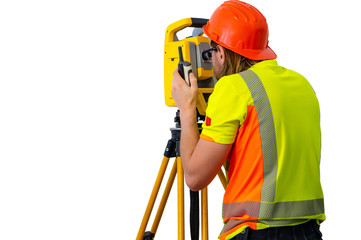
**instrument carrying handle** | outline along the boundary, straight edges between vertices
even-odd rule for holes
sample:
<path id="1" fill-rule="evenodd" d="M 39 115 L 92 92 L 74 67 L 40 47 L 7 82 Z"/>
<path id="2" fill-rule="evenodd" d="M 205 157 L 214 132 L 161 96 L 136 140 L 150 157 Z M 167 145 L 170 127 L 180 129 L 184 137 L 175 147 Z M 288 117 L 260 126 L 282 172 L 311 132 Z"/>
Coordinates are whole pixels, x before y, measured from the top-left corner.
<path id="1" fill-rule="evenodd" d="M 191 26 L 189 27 L 201 28 L 205 25 L 206 25 L 209 19 L 197 18 L 191 18 L 192 22 Z"/>
<path id="2" fill-rule="evenodd" d="M 208 19 L 198 18 L 185 18 L 173 23 L 167 27 L 166 32 L 165 38 L 165 42 L 166 44 L 170 42 L 177 41 L 179 41 L 178 40 L 175 35 L 177 32 L 183 29 L 188 27 L 201 28 L 208 22 Z"/>

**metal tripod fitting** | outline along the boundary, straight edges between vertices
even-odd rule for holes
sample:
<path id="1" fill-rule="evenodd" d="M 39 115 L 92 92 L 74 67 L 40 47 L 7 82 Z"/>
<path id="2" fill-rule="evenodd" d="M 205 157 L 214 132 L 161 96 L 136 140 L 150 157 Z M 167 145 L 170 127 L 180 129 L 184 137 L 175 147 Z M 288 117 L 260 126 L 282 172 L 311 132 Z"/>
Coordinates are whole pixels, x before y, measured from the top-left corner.
<path id="1" fill-rule="evenodd" d="M 144 235 L 143 240 L 153 240 L 155 235 L 156 234 L 154 234 L 149 231 L 145 232 Z"/>

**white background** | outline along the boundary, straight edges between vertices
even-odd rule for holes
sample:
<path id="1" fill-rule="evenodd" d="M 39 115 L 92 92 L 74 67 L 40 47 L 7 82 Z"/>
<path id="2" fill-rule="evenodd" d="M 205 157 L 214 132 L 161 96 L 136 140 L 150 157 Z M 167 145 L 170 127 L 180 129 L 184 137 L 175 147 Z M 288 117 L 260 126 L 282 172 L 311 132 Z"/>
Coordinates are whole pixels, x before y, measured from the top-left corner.
<path id="1" fill-rule="evenodd" d="M 163 54 L 165 29 L 170 24 L 183 18 L 192 17 L 208 18 L 223 1 L 196 1 L 192 0 L 176 1 L 82 1 L 78 0 L 52 1 L 13 1 L 0 2 L 0 239 L 35 239 L 39 240 L 60 239 L 135 239 L 170 133 L 176 108 L 165 107 L 163 95 Z M 358 1 L 316 1 L 257 0 L 251 1 L 267 18 L 270 30 L 270 45 L 278 55 L 278 63 L 301 73 L 310 81 L 318 96 L 321 108 L 322 138 L 321 178 L 324 191 L 327 220 L 321 226 L 325 239 L 356 239 L 358 222 L 361 214 L 359 201 L 360 169 L 360 76 L 360 30 L 361 20 Z M 209 239 L 216 239 L 222 227 L 221 216 L 222 187 L 217 179 L 209 187 Z M 157 233 L 157 239 L 177 239 L 176 192 L 174 187 Z"/>

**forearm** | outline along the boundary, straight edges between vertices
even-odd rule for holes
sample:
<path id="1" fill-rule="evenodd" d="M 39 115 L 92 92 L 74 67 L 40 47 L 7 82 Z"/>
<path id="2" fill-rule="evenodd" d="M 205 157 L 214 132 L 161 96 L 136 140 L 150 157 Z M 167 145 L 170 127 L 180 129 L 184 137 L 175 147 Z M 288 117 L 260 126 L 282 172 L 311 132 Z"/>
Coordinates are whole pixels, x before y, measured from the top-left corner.
<path id="1" fill-rule="evenodd" d="M 199 140 L 199 132 L 197 123 L 196 118 L 196 109 L 193 110 L 195 111 L 192 110 L 180 112 L 181 124 L 181 131 L 180 150 L 183 166 L 186 177 L 193 173 L 192 169 L 193 171 L 192 157 L 191 159 L 194 150 Z"/>
<path id="2" fill-rule="evenodd" d="M 201 190 L 209 184 L 217 174 L 221 168 L 233 144 L 221 144 L 200 139 L 199 135 L 199 131 L 196 119 L 196 111 L 194 107 L 194 111 L 187 112 L 185 111 L 180 113 L 181 121 L 181 131 L 180 150 L 185 179 L 186 182 L 189 188 L 195 191 Z"/>

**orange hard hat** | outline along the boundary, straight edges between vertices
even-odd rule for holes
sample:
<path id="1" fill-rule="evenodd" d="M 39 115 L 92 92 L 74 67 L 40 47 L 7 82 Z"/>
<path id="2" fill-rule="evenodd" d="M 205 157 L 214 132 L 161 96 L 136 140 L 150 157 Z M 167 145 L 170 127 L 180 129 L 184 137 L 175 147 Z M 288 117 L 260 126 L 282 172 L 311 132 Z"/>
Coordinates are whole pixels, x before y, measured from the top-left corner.
<path id="1" fill-rule="evenodd" d="M 253 6 L 247 3 L 235 0 L 230 0 L 225 2 L 215 10 L 208 22 L 203 28 L 204 33 L 212 40 L 218 44 L 239 54 L 247 58 L 254 60 L 263 60 L 276 59 L 277 55 L 275 53 L 268 45 L 268 25 L 266 19 L 259 10 L 258 10 Z"/>

